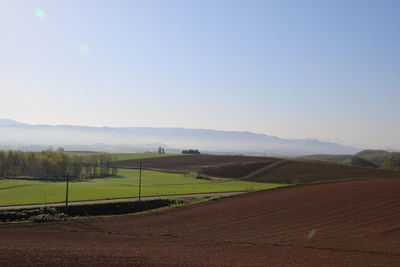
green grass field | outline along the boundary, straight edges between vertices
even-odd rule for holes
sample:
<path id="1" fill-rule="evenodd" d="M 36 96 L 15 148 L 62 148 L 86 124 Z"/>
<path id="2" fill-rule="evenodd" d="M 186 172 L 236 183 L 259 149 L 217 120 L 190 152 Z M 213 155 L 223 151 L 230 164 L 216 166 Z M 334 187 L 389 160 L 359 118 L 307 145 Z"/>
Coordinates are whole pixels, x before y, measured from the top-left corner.
<path id="1" fill-rule="evenodd" d="M 66 154 L 71 156 L 75 155 L 79 156 L 83 156 L 100 155 L 105 154 L 113 156 L 115 156 L 117 161 L 124 160 L 137 159 L 148 158 L 159 157 L 174 156 L 183 155 L 181 154 L 167 154 L 147 153 L 91 153 L 71 152 L 65 152 Z"/>
<path id="2" fill-rule="evenodd" d="M 219 182 L 186 177 L 181 174 L 165 173 L 144 170 L 142 173 L 142 196 L 150 196 L 197 193 L 223 192 L 234 191 L 247 191 L 267 189 L 284 186 L 283 184 L 274 184 L 234 181 Z M 69 197 L 70 201 L 104 199 L 134 197 L 138 196 L 138 170 L 132 170 L 120 169 L 118 175 L 122 177 L 110 178 L 102 178 L 89 180 L 82 182 L 71 182 Z M 65 182 L 51 182 L 39 181 L 17 180 L 0 180 L 0 206 L 9 205 L 30 204 L 60 202 L 65 201 Z"/>

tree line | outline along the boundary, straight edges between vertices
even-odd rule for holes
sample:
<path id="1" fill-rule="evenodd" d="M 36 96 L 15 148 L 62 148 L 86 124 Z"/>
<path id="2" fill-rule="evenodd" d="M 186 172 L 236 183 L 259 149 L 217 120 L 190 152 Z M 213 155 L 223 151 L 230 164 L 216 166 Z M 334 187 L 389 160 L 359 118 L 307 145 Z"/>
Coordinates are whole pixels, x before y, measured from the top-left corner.
<path id="1" fill-rule="evenodd" d="M 62 152 L 51 151 L 33 152 L 11 151 L 0 151 L 0 178 L 34 178 L 41 179 L 52 178 L 57 179 L 70 177 L 73 178 L 95 178 L 113 176 L 117 176 L 117 168 L 110 165 L 111 162 L 115 160 L 112 155 L 102 154 L 86 156 L 82 156 L 74 155 L 70 156 Z"/>
<path id="2" fill-rule="evenodd" d="M 200 154 L 199 150 L 195 149 L 196 150 L 192 149 L 187 149 L 189 150 L 184 150 L 183 149 L 182 154 Z"/>

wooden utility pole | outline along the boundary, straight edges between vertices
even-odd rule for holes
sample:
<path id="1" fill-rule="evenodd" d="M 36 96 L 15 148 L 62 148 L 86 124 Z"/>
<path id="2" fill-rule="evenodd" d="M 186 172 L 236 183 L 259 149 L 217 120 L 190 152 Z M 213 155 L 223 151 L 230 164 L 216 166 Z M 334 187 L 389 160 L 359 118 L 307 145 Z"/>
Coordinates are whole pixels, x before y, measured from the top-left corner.
<path id="1" fill-rule="evenodd" d="M 139 160 L 139 203 L 141 200 L 141 173 L 142 171 L 141 160 Z"/>
<path id="2" fill-rule="evenodd" d="M 68 204 L 69 188 L 69 176 L 67 175 L 66 191 L 66 195 L 65 206 L 66 213 L 68 209 Z"/>

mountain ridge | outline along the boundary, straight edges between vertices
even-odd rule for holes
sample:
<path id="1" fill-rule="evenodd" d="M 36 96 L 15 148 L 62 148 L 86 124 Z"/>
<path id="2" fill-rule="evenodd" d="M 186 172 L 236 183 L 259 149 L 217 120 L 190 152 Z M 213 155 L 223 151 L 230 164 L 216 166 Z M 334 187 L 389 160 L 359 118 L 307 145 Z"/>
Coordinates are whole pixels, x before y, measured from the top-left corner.
<path id="1" fill-rule="evenodd" d="M 143 146 L 147 144 L 163 144 L 167 147 L 177 149 L 194 148 L 209 152 L 220 153 L 232 153 L 280 155 L 301 155 L 323 153 L 338 154 L 351 153 L 358 153 L 360 149 L 331 142 L 322 141 L 317 139 L 287 139 L 274 136 L 246 131 L 224 131 L 209 129 L 192 129 L 176 127 L 110 127 L 106 126 L 102 127 L 70 125 L 27 124 L 7 119 L 0 119 L 0 143 L 27 144 L 35 144 L 63 146 L 70 144 L 77 145 L 89 145 L 96 149 L 95 144 L 100 144 L 112 146 Z M 113 151 L 118 152 L 114 147 Z"/>

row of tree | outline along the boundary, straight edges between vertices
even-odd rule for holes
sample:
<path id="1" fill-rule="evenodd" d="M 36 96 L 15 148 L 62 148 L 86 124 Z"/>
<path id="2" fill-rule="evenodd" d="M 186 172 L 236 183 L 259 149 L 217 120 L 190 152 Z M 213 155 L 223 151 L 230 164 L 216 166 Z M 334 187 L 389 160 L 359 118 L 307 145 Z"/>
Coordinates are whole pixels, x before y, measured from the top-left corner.
<path id="1" fill-rule="evenodd" d="M 192 149 L 187 149 L 189 150 L 184 150 L 183 149 L 182 154 L 200 154 L 199 150 L 195 149 L 196 150 Z"/>
<path id="2" fill-rule="evenodd" d="M 74 178 L 92 178 L 113 176 L 117 176 L 117 168 L 110 165 L 110 163 L 114 160 L 111 155 L 103 154 L 84 156 L 73 155 L 69 157 L 66 153 L 52 151 L 34 152 L 8 151 L 0 151 L 0 178 L 32 178 L 41 179 L 52 178 L 57 179 L 69 177 Z"/>

